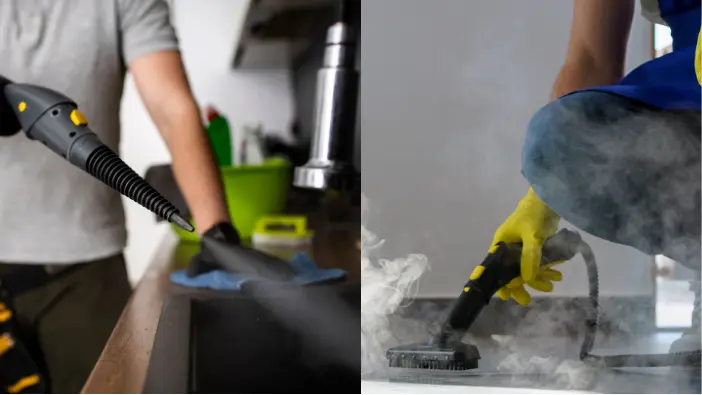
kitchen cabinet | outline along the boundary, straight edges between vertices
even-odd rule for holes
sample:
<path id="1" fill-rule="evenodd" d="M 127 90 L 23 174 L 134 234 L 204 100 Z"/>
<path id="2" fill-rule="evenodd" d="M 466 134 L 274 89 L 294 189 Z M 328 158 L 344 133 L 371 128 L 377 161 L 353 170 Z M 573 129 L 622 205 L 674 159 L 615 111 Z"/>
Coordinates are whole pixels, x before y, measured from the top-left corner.
<path id="1" fill-rule="evenodd" d="M 291 66 L 294 61 L 306 51 L 319 35 L 320 31 L 326 30 L 333 20 L 334 12 L 334 0 L 252 0 L 245 17 L 233 61 L 233 68 L 242 70 L 253 69 L 266 69 L 287 68 Z"/>

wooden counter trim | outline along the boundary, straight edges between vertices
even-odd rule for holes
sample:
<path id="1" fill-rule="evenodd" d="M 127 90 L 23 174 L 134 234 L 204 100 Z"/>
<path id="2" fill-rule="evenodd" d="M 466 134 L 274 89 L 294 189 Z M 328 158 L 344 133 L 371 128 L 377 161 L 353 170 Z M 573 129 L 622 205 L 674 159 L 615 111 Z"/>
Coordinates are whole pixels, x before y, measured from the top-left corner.
<path id="1" fill-rule="evenodd" d="M 174 247 L 178 242 L 170 233 L 160 244 L 144 276 L 137 285 L 94 369 L 83 388 L 82 393 L 141 393 L 148 369 L 151 352 L 163 304 L 168 292 L 170 283 L 169 274 L 173 259 Z"/>

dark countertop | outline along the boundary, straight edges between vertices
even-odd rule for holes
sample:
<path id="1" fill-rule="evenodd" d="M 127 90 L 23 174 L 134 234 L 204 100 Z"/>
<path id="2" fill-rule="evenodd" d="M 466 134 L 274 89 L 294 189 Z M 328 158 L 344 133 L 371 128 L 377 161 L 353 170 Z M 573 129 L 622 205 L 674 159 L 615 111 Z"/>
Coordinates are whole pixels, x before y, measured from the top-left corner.
<path id="1" fill-rule="evenodd" d="M 161 243 L 146 273 L 136 287 L 93 371 L 83 389 L 82 393 L 141 393 L 146 377 L 155 337 L 164 301 L 169 295 L 182 293 L 213 292 L 188 289 L 172 284 L 169 279 L 170 273 L 186 266 L 193 255 L 198 252 L 197 244 L 180 243 L 170 232 Z M 316 233 L 313 244 L 305 249 L 316 261 L 319 266 L 325 268 L 341 268 L 348 272 L 347 283 L 360 283 L 360 251 L 357 245 L 360 235 L 360 227 L 358 223 L 331 224 L 310 218 L 310 226 Z"/>

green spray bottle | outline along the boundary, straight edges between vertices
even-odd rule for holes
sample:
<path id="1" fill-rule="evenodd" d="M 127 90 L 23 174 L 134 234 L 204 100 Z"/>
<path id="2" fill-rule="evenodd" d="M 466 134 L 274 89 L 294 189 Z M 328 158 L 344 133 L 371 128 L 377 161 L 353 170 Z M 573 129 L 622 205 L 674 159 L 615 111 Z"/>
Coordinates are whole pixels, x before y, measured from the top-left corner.
<path id="1" fill-rule="evenodd" d="M 208 123 L 206 130 L 219 167 L 228 167 L 232 166 L 232 155 L 231 136 L 229 124 L 226 118 L 222 115 L 212 106 L 208 106 L 206 109 L 206 115 Z"/>

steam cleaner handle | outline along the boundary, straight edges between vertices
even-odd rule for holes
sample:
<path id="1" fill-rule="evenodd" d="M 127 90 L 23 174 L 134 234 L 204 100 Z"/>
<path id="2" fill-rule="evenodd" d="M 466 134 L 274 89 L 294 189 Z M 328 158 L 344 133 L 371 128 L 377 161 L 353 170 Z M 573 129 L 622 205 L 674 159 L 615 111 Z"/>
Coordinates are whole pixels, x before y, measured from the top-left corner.
<path id="1" fill-rule="evenodd" d="M 474 269 L 462 292 L 456 301 L 445 322 L 441 331 L 447 335 L 451 332 L 457 331 L 461 334 L 471 326 L 483 308 L 498 290 L 516 278 L 520 276 L 521 244 L 510 244 L 500 243 L 499 247 L 495 253 L 489 254 L 481 264 Z M 578 252 L 578 248 L 581 241 L 580 235 L 574 231 L 562 229 L 557 234 L 546 240 L 542 248 L 542 266 L 555 262 L 571 260 Z"/>
<path id="2" fill-rule="evenodd" d="M 88 126 L 88 121 L 71 99 L 55 91 L 35 85 L 14 83 L 0 77 L 3 96 L 13 112 L 17 122 L 28 138 L 40 142 L 68 161 L 129 198 L 163 218 L 178 225 L 189 232 L 194 230 L 191 224 L 181 216 L 176 208 L 120 159 L 118 155 L 102 143 L 98 137 Z"/>
<path id="3" fill-rule="evenodd" d="M 11 105 L 5 100 L 3 100 L 2 92 L 4 92 L 4 87 L 13 83 L 9 80 L 0 75 L 0 137 L 9 137 L 18 133 L 21 129 L 14 111 Z"/>

